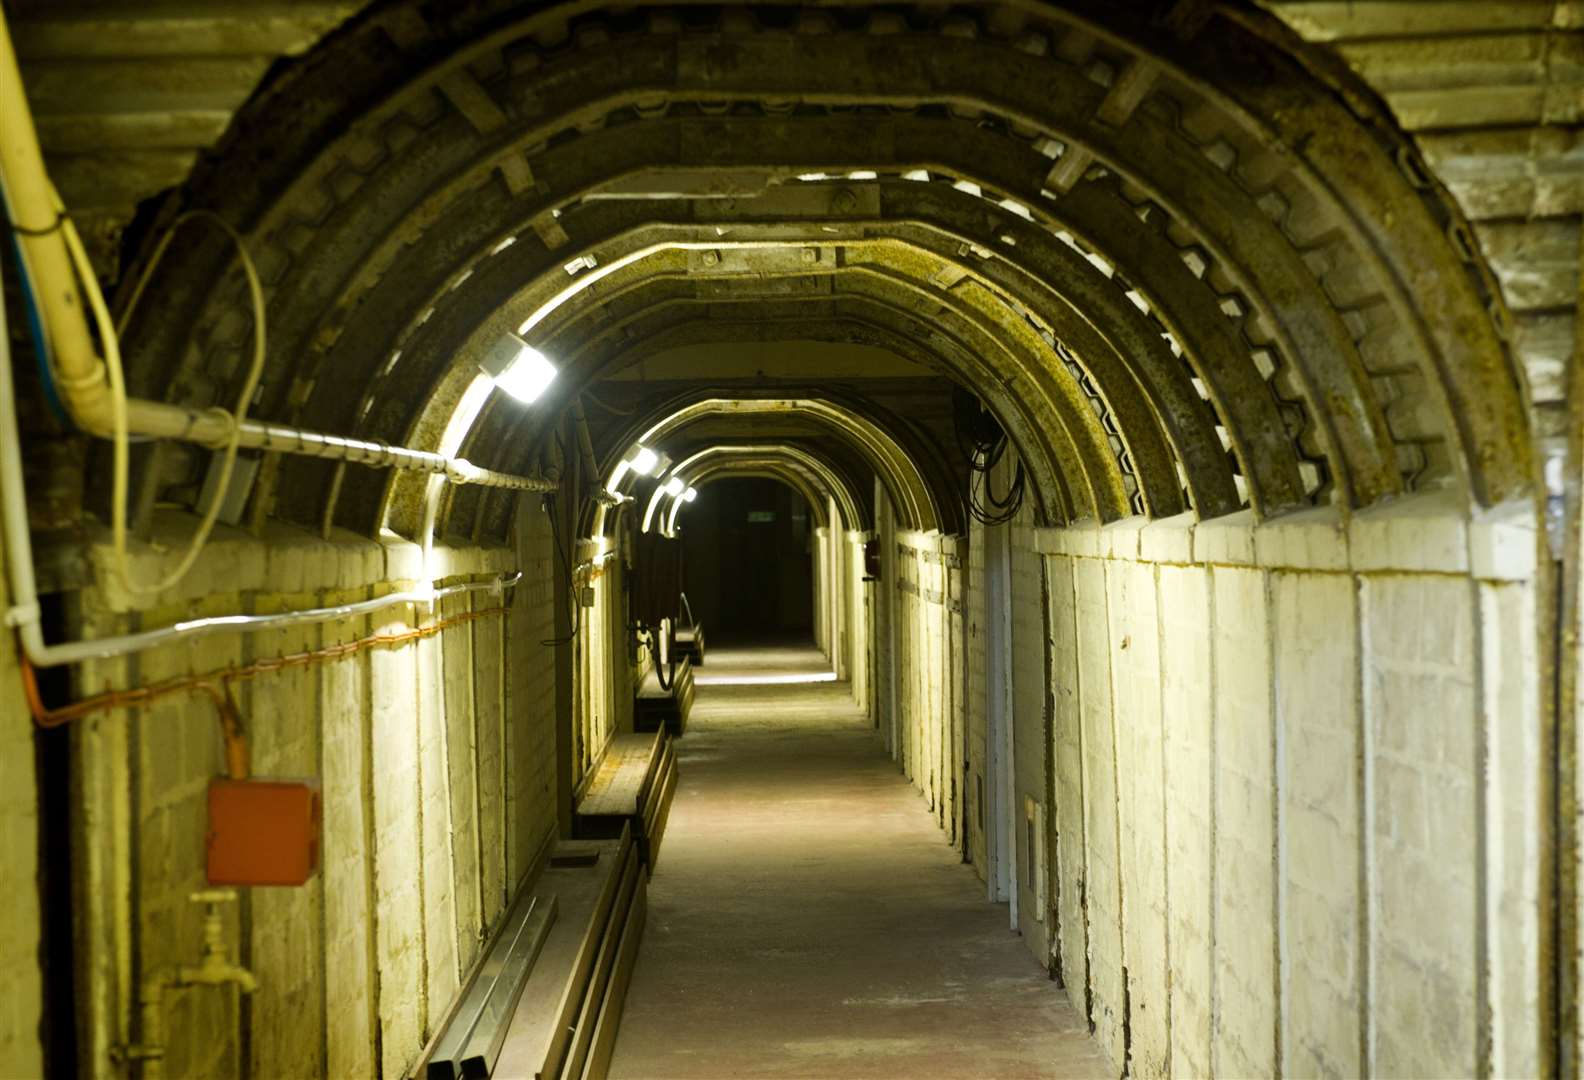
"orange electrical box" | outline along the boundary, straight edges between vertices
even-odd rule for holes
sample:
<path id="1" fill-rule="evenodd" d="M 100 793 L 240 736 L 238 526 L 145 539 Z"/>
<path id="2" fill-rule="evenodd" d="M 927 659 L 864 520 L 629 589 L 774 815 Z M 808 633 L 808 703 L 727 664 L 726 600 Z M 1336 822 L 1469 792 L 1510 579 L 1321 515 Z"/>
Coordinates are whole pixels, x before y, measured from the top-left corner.
<path id="1" fill-rule="evenodd" d="M 211 885 L 300 885 L 307 881 L 318 867 L 322 802 L 317 784 L 304 781 L 268 780 L 237 780 L 218 778 L 211 780 L 208 793 L 207 878 Z"/>

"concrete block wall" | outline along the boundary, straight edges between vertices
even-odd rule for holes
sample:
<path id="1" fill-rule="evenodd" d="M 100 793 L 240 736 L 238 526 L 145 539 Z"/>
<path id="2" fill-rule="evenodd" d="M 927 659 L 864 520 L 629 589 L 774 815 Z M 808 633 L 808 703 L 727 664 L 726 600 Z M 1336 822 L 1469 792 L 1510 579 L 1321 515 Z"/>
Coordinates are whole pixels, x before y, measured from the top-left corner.
<path id="1" fill-rule="evenodd" d="M 575 788 L 592 775 L 613 735 L 631 731 L 634 694 L 654 663 L 646 649 L 639 652 L 640 661 L 636 666 L 631 662 L 623 552 L 608 540 L 579 542 L 578 565 L 574 577 L 578 589 L 593 589 L 593 606 L 581 608 L 577 615 L 579 632 L 574 647 L 576 652 L 573 724 L 573 784 Z"/>
<path id="2" fill-rule="evenodd" d="M 838 679 L 848 681 L 857 704 L 867 705 L 867 675 L 857 669 L 864 664 L 869 642 L 861 630 L 864 620 L 863 543 L 868 535 L 847 529 L 835 500 L 827 498 L 825 509 L 829 525 L 811 528 L 809 541 L 812 585 L 812 627 L 815 644 L 829 660 Z"/>
<path id="3" fill-rule="evenodd" d="M 304 977 L 320 965 L 325 950 L 324 875 L 317 875 L 302 887 L 248 890 L 243 916 L 249 924 L 247 964 L 290 975 L 261 984 L 247 1004 L 257 1015 L 279 1017 L 282 1028 L 296 1031 L 313 1030 L 323 1024 L 327 999 L 325 980 Z M 290 714 L 304 702 L 314 702 L 317 713 L 320 670 L 304 668 L 282 671 L 267 682 L 256 682 L 244 692 L 251 699 L 247 717 L 253 771 L 258 775 L 286 777 L 322 776 L 321 748 L 326 740 L 320 724 L 303 723 Z M 253 1074 L 310 1076 L 320 1067 L 326 1048 L 303 1041 L 272 1037 L 262 1031 L 251 1041 Z M 274 655 L 275 648 L 286 654 L 318 647 L 319 630 L 313 626 L 290 629 L 266 643 L 244 637 L 238 642 L 244 663 Z M 314 605 L 311 595 L 266 597 L 258 612 Z M 179 811 L 171 810 L 172 823 Z"/>
<path id="4" fill-rule="evenodd" d="M 960 658 L 963 582 L 960 549 L 955 539 L 937 534 L 888 529 L 883 536 L 894 552 L 893 574 L 886 579 L 895 614 L 895 680 L 898 716 L 897 741 L 891 752 L 922 796 L 949 843 L 962 848 L 964 811 L 962 771 L 966 695 L 961 683 Z"/>
<path id="5" fill-rule="evenodd" d="M 1063 981 L 1115 1062 L 1133 1075 L 1530 1075 L 1538 1072 L 1540 733 L 1532 528 L 1523 509 L 1469 516 L 1448 497 L 1431 493 L 1343 519 L 1328 510 L 1307 511 L 1255 526 L 1246 514 L 1195 526 L 1189 517 L 1037 532 L 1049 597 L 1058 944 Z"/>
<path id="6" fill-rule="evenodd" d="M 831 654 L 830 635 L 827 620 L 829 609 L 826 600 L 829 570 L 825 563 L 828 550 L 825 527 L 815 527 L 810 532 L 810 556 L 812 587 L 812 632 L 815 646 L 829 658 Z"/>
<path id="7" fill-rule="evenodd" d="M 871 610 L 873 583 L 866 582 L 864 548 L 872 534 L 855 530 L 848 530 L 844 550 L 844 596 L 847 645 L 846 650 L 851 694 L 855 703 L 869 712 L 872 718 L 877 717 L 873 674 L 874 625 Z"/>
<path id="8" fill-rule="evenodd" d="M 919 684 L 921 668 L 927 664 L 924 646 L 927 629 L 920 612 L 919 593 L 920 568 L 916 550 L 900 543 L 894 543 L 896 555 L 894 579 L 897 646 L 896 650 L 897 740 L 893 753 L 903 772 L 926 795 L 931 787 L 927 774 L 919 765 L 921 753 L 920 719 L 925 707 Z"/>
<path id="9" fill-rule="evenodd" d="M 1052 971 L 1071 986 L 1078 1000 L 1087 1004 L 1089 980 L 1085 929 L 1088 901 L 1083 847 L 1085 800 L 1083 749 L 1076 640 L 1073 634 L 1055 632 L 1055 628 L 1074 625 L 1076 596 L 1071 560 L 1046 560 L 1046 640 L 1050 642 L 1051 732 L 1051 771 L 1052 799 L 1048 817 L 1051 828 L 1050 859 L 1054 885 Z"/>
<path id="10" fill-rule="evenodd" d="M 1088 980 L 1084 1002 L 1096 1038 L 1115 1062 L 1125 1060 L 1126 1011 L 1124 942 L 1122 933 L 1119 799 L 1109 632 L 1074 632 L 1065 627 L 1054 627 L 1056 636 L 1071 634 L 1076 646 L 1076 686 L 1071 688 L 1078 699 L 1079 722 L 1077 736 L 1084 797 L 1081 821 L 1064 823 L 1069 842 L 1061 848 L 1061 855 L 1083 879 Z M 1072 562 L 1074 628 L 1108 626 L 1108 607 L 1105 564 L 1099 559 L 1081 559 Z M 1076 994 L 1082 985 L 1069 975 L 1064 977 L 1070 994 Z"/>
<path id="11" fill-rule="evenodd" d="M 597 576 L 581 570 L 574 579 L 574 603 L 578 604 L 572 615 L 579 632 L 572 644 L 575 657 L 573 668 L 573 721 L 570 736 L 572 747 L 572 777 L 578 782 L 589 773 L 609 734 L 607 707 L 611 700 L 597 654 L 601 643 L 600 634 L 594 631 L 595 623 L 602 622 L 599 596 L 601 585 Z M 593 606 L 583 606 L 579 591 L 581 587 L 594 588 L 596 601 Z M 582 557 L 593 557 L 591 552 Z"/>
<path id="12" fill-rule="evenodd" d="M 5 884 L 8 899 L 0 923 L 0 968 L 6 972 L 6 993 L 0 996 L 0 1076 L 42 1076 L 43 1056 L 40 1028 L 43 1012 L 43 987 L 39 956 L 42 922 L 37 885 L 38 847 L 38 807 L 33 728 L 23 691 L 19 662 L 14 650 L 0 647 L 0 820 L 6 823 L 0 834 L 0 878 Z M 6 582 L 0 577 L 0 610 L 8 610 L 11 604 Z M 5 555 L 0 541 L 0 559 Z"/>
<path id="13" fill-rule="evenodd" d="M 813 596 L 811 604 L 814 640 L 816 645 L 832 663 L 840 678 L 840 669 L 845 662 L 841 656 L 840 630 L 836 618 L 838 607 L 837 597 L 842 587 L 842 573 L 833 556 L 834 548 L 833 530 L 832 526 L 817 526 L 810 530 L 809 542 Z"/>
<path id="14" fill-rule="evenodd" d="M 987 833 L 990 813 L 988 779 L 986 769 L 989 756 L 987 709 L 989 655 L 985 579 L 985 527 L 975 521 L 970 524 L 964 570 L 963 660 L 967 767 L 965 773 L 966 837 L 969 861 L 981 880 L 987 880 L 990 870 L 987 854 Z"/>
<path id="15" fill-rule="evenodd" d="M 1012 854 L 1016 861 L 1017 926 L 1031 952 L 1045 965 L 1049 965 L 1052 921 L 1047 910 L 1052 894 L 1048 873 L 1050 788 L 1048 750 L 1051 744 L 1049 703 L 1050 687 L 1045 608 L 1046 583 L 1043 561 L 1033 544 L 1032 509 L 1026 503 L 1007 528 L 1010 551 L 1010 655 L 1013 750 Z"/>
<path id="16" fill-rule="evenodd" d="M 378 992 L 366 975 L 375 946 L 374 928 L 365 914 L 374 883 L 372 732 L 373 714 L 368 697 L 368 668 L 357 663 L 322 666 L 315 674 L 319 696 L 322 766 L 323 826 L 326 834 L 343 838 L 339 845 L 322 847 L 319 888 L 324 899 L 324 1019 L 326 1072 L 338 1075 L 369 1075 L 377 1072 L 376 1046 L 371 1017 L 377 1016 Z M 353 640 L 363 634 L 362 620 L 349 619 L 327 624 L 320 630 L 326 640 Z"/>
<path id="17" fill-rule="evenodd" d="M 1113 623 L 1109 641 L 1113 707 L 1118 715 L 1130 716 L 1132 722 L 1114 725 L 1119 849 L 1124 885 L 1120 895 L 1123 957 L 1122 971 L 1129 1002 L 1166 1001 L 1168 993 L 1164 780 L 1165 772 L 1158 601 L 1154 579 L 1146 566 L 1110 559 L 1105 564 L 1105 588 Z M 1169 1034 L 1163 1026 L 1145 1024 L 1135 1031 L 1131 1053 L 1138 1073 L 1164 1075 L 1170 1058 Z M 1130 875 L 1136 887 L 1126 887 Z"/>
<path id="18" fill-rule="evenodd" d="M 90 637 L 207 613 L 284 610 L 361 599 L 427 579 L 462 580 L 523 568 L 525 583 L 507 597 L 475 592 L 443 600 L 431 614 L 403 604 L 366 617 L 251 635 L 216 635 L 185 646 L 84 666 L 79 692 L 203 673 L 508 605 L 509 611 L 458 623 L 435 635 L 314 665 L 264 673 L 233 685 L 258 775 L 317 779 L 324 797 L 320 872 L 303 887 L 239 889 L 239 903 L 226 915 L 229 947 L 258 976 L 259 990 L 244 1003 L 233 989 L 186 988 L 167 995 L 168 1076 L 403 1075 L 444 1012 L 514 885 L 556 829 L 553 671 L 541 642 L 551 631 L 551 551 L 540 514 L 524 514 L 516 548 L 435 549 L 427 573 L 416 545 L 339 536 L 329 541 L 280 527 L 261 540 L 230 530 L 212 541 L 178 594 L 142 606 L 110 583 L 103 546 L 91 552 L 101 587 L 84 591 L 79 620 Z M 202 911 L 187 895 L 205 885 L 206 786 L 224 767 L 215 709 L 206 697 L 170 696 L 145 709 L 85 719 L 75 732 L 81 774 L 80 895 L 85 897 L 79 990 L 95 1036 L 83 1050 L 83 1072 L 113 1076 L 116 1047 L 140 1036 L 134 1006 L 138 982 L 157 969 L 196 961 L 202 946 Z M 141 574 L 169 554 L 140 549 Z"/>
<path id="19" fill-rule="evenodd" d="M 564 741 L 555 724 L 556 672 L 548 651 L 539 643 L 556 637 L 555 595 L 561 589 L 548 517 L 525 499 L 519 506 L 516 531 L 525 577 L 514 591 L 510 621 L 501 631 L 507 636 L 502 646 L 506 667 L 505 692 L 503 703 L 506 760 L 505 807 L 507 862 L 504 879 L 510 889 L 520 882 L 556 831 L 559 812 L 556 769 L 558 739 Z"/>
<path id="20" fill-rule="evenodd" d="M 894 512 L 883 485 L 877 477 L 874 488 L 876 535 L 880 550 L 881 581 L 873 587 L 874 641 L 876 660 L 876 722 L 885 750 L 894 756 L 900 743 L 899 667 L 902 633 L 899 627 L 899 595 L 895 584 L 900 571 Z"/>
<path id="21" fill-rule="evenodd" d="M 1202 852 L 1213 832 L 1213 702 L 1210 598 L 1198 565 L 1155 565 L 1158 620 L 1164 779 L 1167 939 L 1171 987 L 1165 1006 L 1170 1013 L 1171 1065 L 1181 1075 L 1210 1075 L 1209 1045 L 1212 1016 L 1213 861 Z M 1053 618 L 1068 637 L 1074 624 Z M 1053 566 L 1072 561 L 1055 558 Z"/>
<path id="22" fill-rule="evenodd" d="M 947 762 L 945 771 L 948 778 L 944 823 L 950 843 L 960 851 L 966 845 L 969 792 L 967 777 L 967 717 L 968 691 L 964 659 L 967 654 L 966 609 L 967 581 L 965 572 L 966 546 L 958 537 L 943 537 L 941 542 L 944 585 L 940 617 L 943 622 L 941 668 L 945 681 L 942 694 Z"/>

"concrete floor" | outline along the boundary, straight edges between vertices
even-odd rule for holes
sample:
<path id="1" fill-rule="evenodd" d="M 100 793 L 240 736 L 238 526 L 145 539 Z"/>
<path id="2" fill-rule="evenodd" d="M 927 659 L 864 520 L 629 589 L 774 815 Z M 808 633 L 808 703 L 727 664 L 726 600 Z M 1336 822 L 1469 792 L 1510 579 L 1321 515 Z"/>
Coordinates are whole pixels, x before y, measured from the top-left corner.
<path id="1" fill-rule="evenodd" d="M 612 1062 L 612 1077 L 867 1077 L 1116 1076 L 1080 1018 L 1007 926 L 1006 907 L 985 902 L 983 884 L 955 855 L 841 683 L 811 680 L 829 668 L 813 648 L 712 650 L 697 679 L 697 702 L 679 752 L 679 786 L 649 898 L 649 919 Z"/>

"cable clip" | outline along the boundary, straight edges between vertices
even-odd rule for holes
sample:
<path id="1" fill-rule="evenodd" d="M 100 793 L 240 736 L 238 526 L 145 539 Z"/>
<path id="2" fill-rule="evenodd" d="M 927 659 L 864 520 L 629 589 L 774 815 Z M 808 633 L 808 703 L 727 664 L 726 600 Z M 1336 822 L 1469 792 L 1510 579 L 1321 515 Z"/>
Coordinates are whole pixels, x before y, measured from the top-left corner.
<path id="1" fill-rule="evenodd" d="M 41 621 L 41 608 L 36 601 L 31 603 L 12 606 L 6 610 L 4 619 L 6 627 L 17 628 L 24 626 L 36 624 Z"/>

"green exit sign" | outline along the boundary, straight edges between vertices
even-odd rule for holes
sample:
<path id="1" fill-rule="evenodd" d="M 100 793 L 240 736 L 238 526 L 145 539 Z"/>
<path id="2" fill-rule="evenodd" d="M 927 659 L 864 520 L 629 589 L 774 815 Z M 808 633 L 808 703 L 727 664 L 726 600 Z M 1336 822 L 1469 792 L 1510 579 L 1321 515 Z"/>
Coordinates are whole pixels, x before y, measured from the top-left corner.
<path id="1" fill-rule="evenodd" d="M 747 523 L 773 523 L 776 519 L 776 511 L 749 511 L 747 515 Z"/>

